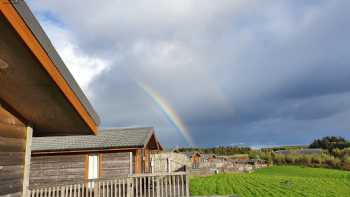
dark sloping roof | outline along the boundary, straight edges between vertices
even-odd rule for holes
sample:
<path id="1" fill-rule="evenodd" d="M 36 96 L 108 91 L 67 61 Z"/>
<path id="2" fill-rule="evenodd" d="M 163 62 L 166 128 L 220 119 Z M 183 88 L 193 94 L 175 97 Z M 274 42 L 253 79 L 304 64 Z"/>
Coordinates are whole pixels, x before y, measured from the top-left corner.
<path id="1" fill-rule="evenodd" d="M 95 136 L 91 135 L 71 136 L 49 137 L 34 137 L 32 140 L 32 152 L 49 152 L 53 151 L 76 150 L 81 150 L 102 149 L 117 148 L 144 147 L 148 142 L 154 133 L 154 129 L 150 127 L 145 128 L 123 128 L 104 130 L 100 131 L 98 135 Z"/>
<path id="2" fill-rule="evenodd" d="M 96 112 L 83 92 L 59 55 L 46 34 L 38 22 L 25 2 L 21 0 L 19 1 L 11 1 L 13 5 L 33 34 L 44 49 L 59 71 L 70 87 L 83 105 L 86 109 L 89 114 L 94 121 L 96 125 L 100 125 L 100 119 Z"/>

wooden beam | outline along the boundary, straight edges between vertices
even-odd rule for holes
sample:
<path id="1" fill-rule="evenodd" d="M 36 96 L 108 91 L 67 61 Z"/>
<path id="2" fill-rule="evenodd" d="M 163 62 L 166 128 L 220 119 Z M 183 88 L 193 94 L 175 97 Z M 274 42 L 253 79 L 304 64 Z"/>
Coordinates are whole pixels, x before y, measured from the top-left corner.
<path id="1" fill-rule="evenodd" d="M 26 130 L 25 126 L 21 126 L 15 125 L 5 124 L 0 122 L 0 128 L 1 134 L 0 132 L 0 137 L 18 138 L 24 139 L 25 137 L 25 130 Z"/>
<path id="2" fill-rule="evenodd" d="M 28 192 L 29 186 L 30 170 L 31 154 L 31 150 L 32 138 L 33 130 L 32 128 L 28 126 L 26 130 L 26 141 L 25 158 L 24 168 L 23 185 L 23 197 L 28 197 L 29 195 L 29 190 Z"/>
<path id="3" fill-rule="evenodd" d="M 149 173 L 150 171 L 150 164 L 149 166 L 150 158 L 150 153 L 148 145 L 144 150 L 144 167 L 143 172 L 145 173 Z"/>
<path id="4" fill-rule="evenodd" d="M 98 169 L 99 167 L 98 172 L 98 178 L 102 178 L 104 176 L 103 167 L 103 154 L 101 153 L 99 154 L 98 155 Z"/>
<path id="5" fill-rule="evenodd" d="M 22 126 L 28 125 L 28 123 L 26 119 L 17 111 L 6 102 L 2 99 L 0 97 L 0 108 L 4 108 L 2 109 L 6 111 L 6 112 L 10 114 L 14 117 L 20 122 L 24 125 Z M 1 8 L 1 4 L 0 6 Z"/>
<path id="6" fill-rule="evenodd" d="M 88 179 L 89 167 L 89 155 L 87 154 L 85 155 L 84 170 L 84 179 L 87 180 Z"/>
<path id="7" fill-rule="evenodd" d="M 132 152 L 128 153 L 130 154 L 129 159 L 129 166 L 130 164 L 129 168 L 130 170 L 129 174 L 132 175 L 133 173 L 133 153 Z"/>
<path id="8" fill-rule="evenodd" d="M 50 155 L 67 154 L 84 153 L 101 153 L 118 152 L 125 152 L 134 151 L 138 149 L 137 147 L 133 148 L 122 148 L 98 149 L 91 149 L 71 150 L 53 151 L 34 151 L 32 152 L 32 156 Z"/>
<path id="9" fill-rule="evenodd" d="M 0 150 L 3 152 L 24 152 L 26 147 L 25 146 L 25 139 L 17 138 L 13 138 L 1 137 L 0 135 Z"/>
<path id="10" fill-rule="evenodd" d="M 142 149 L 137 149 L 135 153 L 135 173 L 137 174 L 141 174 L 142 172 Z"/>

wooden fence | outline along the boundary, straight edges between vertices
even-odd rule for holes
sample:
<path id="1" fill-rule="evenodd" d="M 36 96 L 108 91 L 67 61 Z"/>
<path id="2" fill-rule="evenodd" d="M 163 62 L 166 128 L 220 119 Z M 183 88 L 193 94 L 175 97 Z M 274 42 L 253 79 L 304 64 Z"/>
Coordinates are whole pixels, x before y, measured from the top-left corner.
<path id="1" fill-rule="evenodd" d="M 154 173 L 168 173 L 177 172 L 186 171 L 186 163 L 177 161 L 177 160 L 172 159 L 168 158 L 151 158 L 151 172 Z"/>
<path id="2" fill-rule="evenodd" d="M 179 173 L 157 174 L 149 174 L 133 175 L 126 177 L 118 177 L 111 179 L 98 179 L 69 183 L 63 183 L 48 187 L 40 187 L 30 188 L 29 193 L 29 197 L 189 197 L 189 175 L 185 172 L 177 172 Z"/>

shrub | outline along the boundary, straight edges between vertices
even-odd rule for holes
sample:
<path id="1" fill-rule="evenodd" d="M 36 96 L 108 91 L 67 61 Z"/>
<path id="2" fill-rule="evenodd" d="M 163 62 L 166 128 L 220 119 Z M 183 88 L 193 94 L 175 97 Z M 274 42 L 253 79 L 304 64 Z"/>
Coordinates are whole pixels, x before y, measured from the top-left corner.
<path id="1" fill-rule="evenodd" d="M 276 164 L 281 165 L 286 164 L 285 160 L 285 156 L 281 154 L 273 154 L 273 162 Z"/>
<path id="2" fill-rule="evenodd" d="M 350 172 L 350 156 L 346 156 L 348 157 L 345 157 L 342 163 L 342 169 L 347 170 L 349 170 Z"/>
<path id="3" fill-rule="evenodd" d="M 312 156 L 308 155 L 303 155 L 301 159 L 302 164 L 307 166 L 311 166 L 312 162 Z"/>
<path id="4" fill-rule="evenodd" d="M 324 160 L 323 160 L 321 155 L 313 155 L 311 159 L 311 161 L 314 167 L 321 167 L 323 163 Z"/>
<path id="5" fill-rule="evenodd" d="M 286 155 L 285 156 L 285 160 L 287 164 L 295 164 L 297 159 L 298 159 L 298 155 L 294 154 L 288 154 Z"/>
<path id="6" fill-rule="evenodd" d="M 331 157 L 327 159 L 325 160 L 327 161 L 325 161 L 327 165 L 327 167 L 332 168 L 336 168 L 334 169 L 341 168 L 341 160 L 337 158 Z"/>

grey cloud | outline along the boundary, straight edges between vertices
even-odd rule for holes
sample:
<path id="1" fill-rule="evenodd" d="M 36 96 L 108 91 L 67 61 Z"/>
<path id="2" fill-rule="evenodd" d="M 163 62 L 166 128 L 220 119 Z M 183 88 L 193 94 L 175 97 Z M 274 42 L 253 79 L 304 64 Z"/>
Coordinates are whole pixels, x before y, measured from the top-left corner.
<path id="1" fill-rule="evenodd" d="M 350 18 L 348 1 L 236 1 L 175 1 L 180 4 L 140 1 L 116 1 L 112 2 L 88 1 L 74 1 L 64 4 L 59 1 L 32 1 L 31 5 L 39 16 L 45 12 L 49 12 L 73 32 L 81 51 L 89 55 L 107 59 L 112 62 L 111 67 L 97 77 L 88 90 L 94 93 L 91 99 L 102 117 L 104 126 L 153 125 L 158 128 L 160 137 L 170 145 L 184 144 L 184 141 L 159 107 L 136 83 L 146 83 L 167 100 L 183 119 L 189 128 L 198 145 L 230 144 L 240 142 L 248 144 L 284 144 L 307 143 L 314 137 L 330 134 L 337 134 L 349 137 L 348 127 L 342 115 L 349 113 L 350 105 L 348 80 L 350 79 L 350 59 L 348 54 L 350 43 L 350 28 L 347 24 Z"/>

